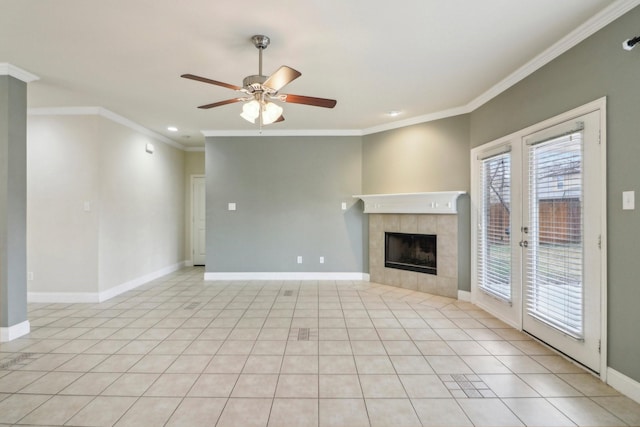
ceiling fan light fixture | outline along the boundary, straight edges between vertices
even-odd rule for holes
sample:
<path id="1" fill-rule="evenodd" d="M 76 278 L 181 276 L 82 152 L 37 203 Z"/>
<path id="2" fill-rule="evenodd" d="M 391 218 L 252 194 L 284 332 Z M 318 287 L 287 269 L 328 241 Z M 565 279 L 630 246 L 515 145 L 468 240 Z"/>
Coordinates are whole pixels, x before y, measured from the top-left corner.
<path id="1" fill-rule="evenodd" d="M 264 104 L 262 112 L 262 123 L 265 125 L 270 124 L 276 121 L 282 115 L 283 111 L 282 107 L 272 102 L 268 102 Z"/>
<path id="2" fill-rule="evenodd" d="M 256 100 L 252 100 L 244 104 L 242 113 L 239 115 L 244 119 L 255 124 L 255 120 L 259 117 L 260 113 L 260 103 Z"/>

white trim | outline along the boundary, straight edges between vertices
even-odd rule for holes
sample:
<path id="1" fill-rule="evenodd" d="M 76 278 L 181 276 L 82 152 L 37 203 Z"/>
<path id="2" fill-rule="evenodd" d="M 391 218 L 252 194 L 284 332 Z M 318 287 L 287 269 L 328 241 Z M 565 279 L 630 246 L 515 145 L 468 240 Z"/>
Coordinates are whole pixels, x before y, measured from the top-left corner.
<path id="1" fill-rule="evenodd" d="M 27 320 L 12 326 L 8 327 L 0 327 L 0 342 L 8 342 L 30 333 L 30 322 Z"/>
<path id="2" fill-rule="evenodd" d="M 183 261 L 126 282 L 101 292 L 28 292 L 28 303 L 98 303 L 106 301 L 114 297 L 131 290 L 158 278 L 176 271 L 184 266 L 185 262 Z"/>
<path id="3" fill-rule="evenodd" d="M 629 377 L 621 373 L 610 367 L 607 370 L 607 383 L 612 387 L 636 402 L 640 403 L 640 383 Z"/>
<path id="4" fill-rule="evenodd" d="M 176 271 L 184 266 L 184 261 L 183 261 L 164 268 L 129 281 L 101 292 L 99 294 L 99 302 L 103 302 L 114 297 L 145 284 L 151 281 Z"/>
<path id="5" fill-rule="evenodd" d="M 470 302 L 471 302 L 471 292 L 469 291 L 458 290 L 458 294 L 457 297 L 459 301 Z"/>
<path id="6" fill-rule="evenodd" d="M 364 213 L 400 213 L 423 214 L 457 214 L 457 200 L 459 196 L 466 193 L 463 191 L 449 191 L 447 192 L 400 193 L 389 194 L 356 195 L 352 197 L 361 199 L 364 203 Z"/>
<path id="7" fill-rule="evenodd" d="M 347 129 L 329 130 L 320 129 L 316 130 L 311 129 L 309 130 L 300 129 L 302 130 L 202 130 L 201 133 L 206 137 L 237 137 L 278 136 L 362 136 L 363 134 L 362 130 Z"/>
<path id="8" fill-rule="evenodd" d="M 9 63 L 0 63 L 0 75 L 7 75 L 13 77 L 27 83 L 41 79 L 39 77 L 25 70 L 15 66 Z"/>
<path id="9" fill-rule="evenodd" d="M 28 115 L 98 115 L 142 134 L 146 135 L 173 147 L 182 150 L 186 150 L 183 145 L 132 121 L 105 108 L 96 106 L 80 106 L 76 107 L 64 107 L 42 108 L 31 108 L 27 109 Z"/>
<path id="10" fill-rule="evenodd" d="M 204 276 L 204 280 L 208 281 L 219 280 L 235 281 L 246 280 L 345 280 L 368 281 L 370 275 L 363 273 L 337 272 L 332 273 L 314 272 L 205 272 Z"/>

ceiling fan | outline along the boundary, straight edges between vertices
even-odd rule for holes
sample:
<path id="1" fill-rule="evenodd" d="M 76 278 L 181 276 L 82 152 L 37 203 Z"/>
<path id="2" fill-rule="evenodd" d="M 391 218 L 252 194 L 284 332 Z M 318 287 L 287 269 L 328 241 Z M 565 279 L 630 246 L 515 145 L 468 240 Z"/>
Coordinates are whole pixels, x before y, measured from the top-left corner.
<path id="1" fill-rule="evenodd" d="M 183 74 L 181 77 L 227 88 L 244 93 L 244 96 L 229 99 L 199 106 L 200 109 L 207 109 L 244 101 L 243 111 L 241 117 L 252 123 L 256 123 L 256 119 L 261 126 L 284 120 L 282 107 L 272 101 L 301 104 L 327 108 L 332 108 L 337 104 L 336 100 L 298 95 L 278 93 L 282 88 L 297 78 L 301 76 L 300 72 L 290 67 L 284 65 L 279 68 L 270 76 L 263 76 L 262 71 L 262 53 L 270 43 L 269 37 L 262 35 L 254 35 L 251 40 L 259 52 L 259 71 L 257 75 L 251 75 L 244 78 L 242 87 L 190 74 Z"/>

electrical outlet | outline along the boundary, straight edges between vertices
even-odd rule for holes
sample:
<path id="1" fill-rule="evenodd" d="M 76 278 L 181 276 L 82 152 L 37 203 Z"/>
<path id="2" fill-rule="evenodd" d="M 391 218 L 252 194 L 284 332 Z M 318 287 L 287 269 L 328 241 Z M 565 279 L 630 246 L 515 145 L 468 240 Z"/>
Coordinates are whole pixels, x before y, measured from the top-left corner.
<path id="1" fill-rule="evenodd" d="M 320 264 L 324 264 L 325 260 L 324 256 L 321 256 L 319 259 Z"/>
<path id="2" fill-rule="evenodd" d="M 27 280 L 32 281 L 34 280 L 34 273 L 32 272 L 28 272 L 27 275 Z"/>
<path id="3" fill-rule="evenodd" d="M 303 260 L 302 261 L 302 256 L 298 256 L 297 258 L 297 262 L 298 264 L 302 264 Z"/>

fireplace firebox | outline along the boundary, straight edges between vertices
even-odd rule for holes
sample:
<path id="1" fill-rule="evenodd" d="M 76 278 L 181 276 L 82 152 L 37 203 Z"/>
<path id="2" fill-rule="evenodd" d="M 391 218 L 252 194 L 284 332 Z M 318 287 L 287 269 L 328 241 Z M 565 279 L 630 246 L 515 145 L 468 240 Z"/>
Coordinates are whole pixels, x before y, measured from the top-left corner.
<path id="1" fill-rule="evenodd" d="M 385 232 L 385 267 L 437 275 L 437 235 L 416 234 Z"/>

